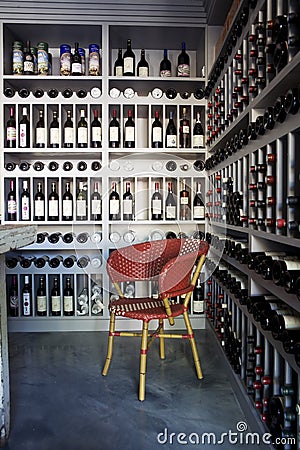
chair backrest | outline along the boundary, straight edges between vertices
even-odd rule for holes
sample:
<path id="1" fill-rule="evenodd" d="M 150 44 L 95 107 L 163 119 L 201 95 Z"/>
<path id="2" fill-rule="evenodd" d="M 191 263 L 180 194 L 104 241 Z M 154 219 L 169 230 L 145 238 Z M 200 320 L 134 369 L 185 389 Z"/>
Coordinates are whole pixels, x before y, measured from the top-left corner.
<path id="1" fill-rule="evenodd" d="M 206 255 L 209 247 L 207 242 L 194 239 L 169 239 L 153 241 L 149 241 L 114 250 L 109 257 L 107 261 L 107 271 L 112 282 L 132 281 L 158 279 L 159 281 L 159 291 L 165 296 L 175 296 L 187 292 L 191 287 L 191 274 L 197 259 L 202 255 Z"/>

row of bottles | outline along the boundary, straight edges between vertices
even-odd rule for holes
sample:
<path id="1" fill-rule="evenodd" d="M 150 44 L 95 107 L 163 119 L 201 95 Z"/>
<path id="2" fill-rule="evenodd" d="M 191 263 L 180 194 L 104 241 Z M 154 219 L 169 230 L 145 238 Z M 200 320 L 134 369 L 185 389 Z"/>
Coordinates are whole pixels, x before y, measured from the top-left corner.
<path id="1" fill-rule="evenodd" d="M 224 269 L 217 269 L 213 277 L 208 278 L 207 297 L 207 315 L 233 369 L 238 375 L 261 420 L 266 425 L 272 436 L 272 441 L 277 449 L 283 450 L 288 442 L 291 448 L 296 448 L 297 435 L 298 391 L 297 373 L 300 365 L 299 350 L 299 330 L 285 322 L 285 327 L 281 327 L 282 320 L 277 317 L 286 317 L 283 312 L 278 309 L 272 315 L 272 331 L 270 336 L 268 329 L 262 329 L 260 321 L 267 313 L 276 301 L 280 304 L 280 300 L 266 295 L 250 296 L 240 305 L 235 296 L 229 289 L 230 283 L 226 279 L 230 278 L 231 267 L 229 266 Z M 248 305 L 245 311 L 243 305 Z M 279 334 L 281 341 L 276 338 Z M 282 345 L 285 350 L 281 350 Z"/>
<path id="2" fill-rule="evenodd" d="M 99 268 L 102 264 L 102 260 L 101 255 L 91 255 L 91 257 L 88 255 L 70 255 L 66 256 L 58 255 L 52 256 L 44 255 L 40 256 L 28 255 L 27 256 L 15 254 L 7 254 L 6 259 L 6 267 L 9 269 L 13 269 L 16 267 L 27 269 L 34 266 L 35 268 L 40 269 L 44 268 L 45 266 L 50 268 L 55 269 L 59 267 L 63 267 L 69 269 L 76 266 L 79 268 L 84 269 L 88 267 L 95 269 Z"/>
<path id="3" fill-rule="evenodd" d="M 19 119 L 15 117 L 16 106 L 10 106 L 9 111 L 9 116 L 6 123 L 5 148 L 58 148 L 62 147 L 67 148 L 102 148 L 102 125 L 99 119 L 99 108 L 92 105 L 88 109 L 87 105 L 78 106 L 75 111 L 77 118 L 73 120 L 73 107 L 64 105 L 61 112 L 62 116 L 59 121 L 58 109 L 54 110 L 52 105 L 48 107 L 46 119 L 45 116 L 45 108 L 42 104 L 33 108 L 30 115 L 27 107 L 19 106 Z M 172 109 L 168 111 L 169 118 L 162 121 L 162 107 L 152 108 L 154 119 L 151 124 L 151 134 L 149 146 L 153 148 L 204 148 L 204 133 L 199 109 L 195 111 L 195 118 L 191 127 L 191 110 L 184 106 L 181 111 L 182 116 L 177 124 L 176 110 Z M 111 110 L 111 119 L 108 127 L 109 148 L 133 148 L 137 147 L 136 138 L 136 128 L 134 114 L 134 109 L 126 107 L 124 111 L 124 126 L 122 131 L 118 116 L 120 112 L 118 108 Z"/>
<path id="4" fill-rule="evenodd" d="M 7 284 L 8 292 L 7 296 L 8 306 L 8 312 L 11 317 L 44 317 L 73 316 L 102 315 L 104 307 L 103 302 L 103 292 L 101 279 L 93 280 L 89 279 L 86 275 L 62 274 L 38 274 L 32 275 L 7 275 Z"/>
<path id="5" fill-rule="evenodd" d="M 40 222 L 49 221 L 54 222 L 61 221 L 65 222 L 72 221 L 102 221 L 102 199 L 100 179 L 46 178 L 11 178 L 5 179 L 6 199 L 6 211 L 5 220 L 10 221 L 33 221 Z M 199 179 L 183 179 L 168 181 L 164 184 L 163 179 L 149 180 L 145 178 L 136 181 L 116 179 L 112 181 L 110 190 L 107 194 L 109 205 L 109 220 L 137 220 L 141 218 L 155 220 L 203 220 L 205 216 L 205 209 L 201 191 L 201 183 Z M 143 191 L 138 187 L 143 180 Z"/>

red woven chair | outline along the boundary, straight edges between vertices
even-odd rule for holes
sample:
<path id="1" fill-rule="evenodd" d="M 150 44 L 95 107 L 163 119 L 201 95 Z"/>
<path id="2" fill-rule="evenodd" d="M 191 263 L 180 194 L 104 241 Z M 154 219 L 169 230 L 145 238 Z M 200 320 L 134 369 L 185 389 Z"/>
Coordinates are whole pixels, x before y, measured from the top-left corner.
<path id="1" fill-rule="evenodd" d="M 114 336 L 128 336 L 141 337 L 140 364 L 139 400 L 144 401 L 145 395 L 146 359 L 148 350 L 154 339 L 159 338 L 160 358 L 165 359 L 164 338 L 180 338 L 189 339 L 198 378 L 203 378 L 197 349 L 188 313 L 188 305 L 201 270 L 209 247 L 206 242 L 194 239 L 168 239 L 141 243 L 118 249 L 112 252 L 107 261 L 107 272 L 121 299 L 111 301 L 109 305 L 110 321 L 107 355 L 102 374 L 107 375 L 112 357 Z M 143 298 L 125 298 L 118 283 L 129 281 L 141 281 L 143 280 L 158 280 L 159 292 L 158 300 L 151 297 Z M 139 320 L 143 322 L 142 332 L 131 332 L 115 331 L 115 320 L 116 316 Z M 171 326 L 175 323 L 174 318 L 183 316 L 187 330 L 187 334 L 171 333 L 164 333 L 164 319 L 168 320 Z M 150 335 L 148 329 L 149 322 L 154 319 L 158 319 L 158 329 Z M 173 304 L 168 299 L 185 294 L 184 302 Z"/>

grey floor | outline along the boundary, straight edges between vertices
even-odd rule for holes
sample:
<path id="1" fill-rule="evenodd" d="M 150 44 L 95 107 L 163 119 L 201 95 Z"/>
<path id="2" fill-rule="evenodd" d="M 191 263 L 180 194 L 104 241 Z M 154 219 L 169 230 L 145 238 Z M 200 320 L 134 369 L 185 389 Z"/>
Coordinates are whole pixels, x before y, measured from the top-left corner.
<path id="1" fill-rule="evenodd" d="M 107 377 L 101 377 L 101 369 L 105 358 L 107 334 L 103 332 L 77 333 L 13 333 L 9 334 L 11 383 L 11 434 L 6 449 L 16 450 L 139 450 L 197 448 L 251 449 L 256 450 L 266 448 L 260 445 L 231 444 L 227 441 L 220 445 L 201 444 L 202 432 L 215 433 L 217 437 L 230 430 L 236 432 L 237 422 L 246 420 L 238 403 L 227 374 L 223 357 L 211 330 L 201 330 L 196 332 L 205 379 L 198 381 L 195 375 L 188 341 L 166 340 L 166 360 L 160 361 L 158 354 L 158 342 L 151 347 L 148 358 L 146 400 L 140 403 L 137 398 L 139 339 L 131 338 L 116 338 L 114 357 Z M 197 436 L 201 439 L 199 444 L 195 444 Z"/>

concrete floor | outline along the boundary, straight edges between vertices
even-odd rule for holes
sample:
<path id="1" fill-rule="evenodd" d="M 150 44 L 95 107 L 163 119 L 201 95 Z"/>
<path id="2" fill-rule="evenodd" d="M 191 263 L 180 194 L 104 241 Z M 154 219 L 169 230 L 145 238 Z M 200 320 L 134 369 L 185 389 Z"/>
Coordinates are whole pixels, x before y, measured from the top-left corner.
<path id="1" fill-rule="evenodd" d="M 256 450 L 266 448 L 262 445 L 230 444 L 227 439 L 223 444 L 195 444 L 195 438 L 205 432 L 217 434 L 218 439 L 223 432 L 236 431 L 236 423 L 247 420 L 238 403 L 225 369 L 225 363 L 218 344 L 210 330 L 198 330 L 196 335 L 205 379 L 198 381 L 195 375 L 190 348 L 188 341 L 166 340 L 166 360 L 160 361 L 158 354 L 158 342 L 152 346 L 148 355 L 148 366 L 145 402 L 138 402 L 137 395 L 139 352 L 139 339 L 129 338 L 116 338 L 114 357 L 107 377 L 101 377 L 101 371 L 106 352 L 107 334 L 103 332 L 33 333 L 13 333 L 9 334 L 11 383 L 11 431 L 9 443 L 3 448 L 13 450 L 150 450 L 163 449 L 202 448 L 247 449 Z M 187 440 L 188 444 L 178 443 L 178 433 L 185 433 L 187 437 L 179 436 L 179 442 Z M 175 433 L 173 440 L 170 433 Z"/>

